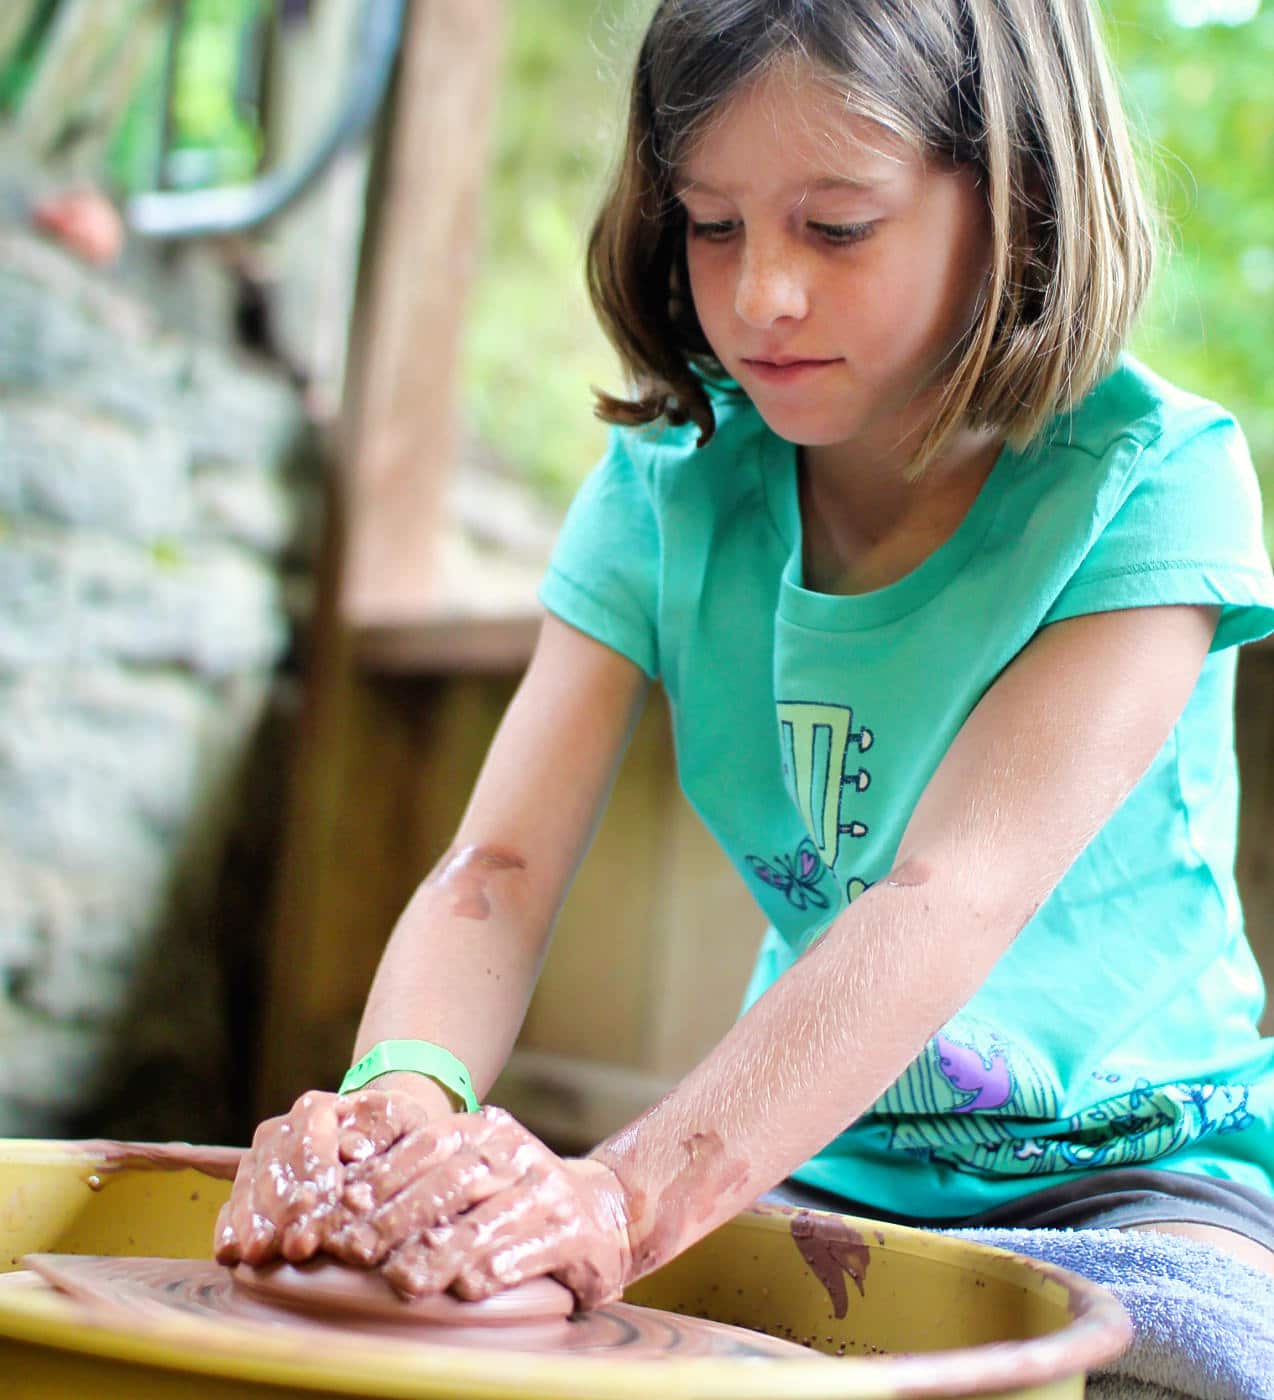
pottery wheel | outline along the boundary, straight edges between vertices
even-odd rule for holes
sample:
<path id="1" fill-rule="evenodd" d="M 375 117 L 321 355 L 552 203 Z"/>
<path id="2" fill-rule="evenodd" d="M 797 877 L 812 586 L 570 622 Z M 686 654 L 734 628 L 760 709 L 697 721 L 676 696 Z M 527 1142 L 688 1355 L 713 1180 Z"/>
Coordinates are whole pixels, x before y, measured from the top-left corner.
<path id="1" fill-rule="evenodd" d="M 386 1344 L 429 1345 L 561 1355 L 620 1355 L 626 1360 L 655 1360 L 700 1357 L 810 1361 L 811 1353 L 799 1345 L 739 1327 L 618 1302 L 570 1317 L 571 1294 L 551 1279 L 535 1280 L 479 1305 L 445 1297 L 404 1304 L 381 1278 L 337 1264 L 242 1271 L 246 1278 L 210 1261 L 42 1254 L 25 1256 L 23 1266 L 75 1304 L 100 1318 L 105 1308 L 115 1315 L 114 1326 L 142 1329 L 182 1320 L 233 1325 L 306 1339 L 350 1337 L 365 1347 L 369 1334 Z M 323 1299 L 340 1290 L 341 1315 L 329 1316 Z M 363 1280 L 351 1289 L 351 1272 Z"/>
<path id="2" fill-rule="evenodd" d="M 574 1297 L 563 1285 L 547 1277 L 536 1278 L 481 1301 L 463 1301 L 446 1292 L 405 1300 L 378 1272 L 348 1267 L 332 1259 L 320 1258 L 297 1266 L 279 1260 L 258 1268 L 240 1264 L 231 1271 L 234 1287 L 262 1302 L 329 1320 L 360 1319 L 409 1326 L 493 1327 L 561 1324 L 574 1310 Z"/>

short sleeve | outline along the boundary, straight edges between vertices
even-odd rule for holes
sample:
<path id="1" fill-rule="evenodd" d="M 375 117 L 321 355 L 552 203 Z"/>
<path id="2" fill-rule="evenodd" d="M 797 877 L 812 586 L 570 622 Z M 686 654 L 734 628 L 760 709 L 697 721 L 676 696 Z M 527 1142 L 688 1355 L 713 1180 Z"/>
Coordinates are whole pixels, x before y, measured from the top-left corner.
<path id="1" fill-rule="evenodd" d="M 612 432 L 608 452 L 580 488 L 567 514 L 538 594 L 548 611 L 633 661 L 652 680 L 660 672 L 657 629 L 660 564 L 660 534 L 652 492 L 650 463 L 631 433 L 618 429 Z"/>
<path id="2" fill-rule="evenodd" d="M 1274 632 L 1274 577 L 1263 538 L 1259 487 L 1243 435 L 1232 419 L 1212 421 L 1172 447 L 1158 443 L 1144 449 L 1120 504 L 1093 542 L 1046 617 L 1045 623 L 1090 613 L 1138 607 L 1191 604 L 1217 606 L 1221 609 L 1213 651 L 1241 644 Z"/>

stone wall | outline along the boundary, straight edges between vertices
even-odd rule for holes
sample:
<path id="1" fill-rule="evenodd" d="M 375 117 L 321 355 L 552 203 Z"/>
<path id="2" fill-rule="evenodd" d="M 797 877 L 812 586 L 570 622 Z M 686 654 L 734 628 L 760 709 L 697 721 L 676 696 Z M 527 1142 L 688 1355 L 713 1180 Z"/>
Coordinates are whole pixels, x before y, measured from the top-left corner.
<path id="1" fill-rule="evenodd" d="M 321 493 L 314 454 L 296 391 L 282 378 L 162 329 L 142 299 L 16 226 L 0 224 L 0 1135 L 125 1134 L 217 1140 L 242 1129 L 235 1098 L 252 1018 L 242 1013 L 256 936 L 268 899 L 268 851 L 279 824 L 282 784 L 279 748 L 292 695 L 291 637 L 308 606 Z"/>

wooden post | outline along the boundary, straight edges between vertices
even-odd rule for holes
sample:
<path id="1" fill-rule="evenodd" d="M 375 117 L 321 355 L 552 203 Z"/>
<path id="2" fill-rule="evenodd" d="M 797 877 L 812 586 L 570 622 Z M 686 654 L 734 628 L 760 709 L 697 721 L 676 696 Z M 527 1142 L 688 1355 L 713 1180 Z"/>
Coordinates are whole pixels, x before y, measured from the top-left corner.
<path id="1" fill-rule="evenodd" d="M 386 935 L 430 859 L 411 809 L 412 775 L 429 767 L 431 722 L 444 720 L 436 687 L 389 684 L 359 668 L 354 633 L 372 623 L 421 620 L 430 607 L 430 567 L 446 483 L 456 455 L 454 394 L 464 290 L 476 241 L 476 205 L 484 176 L 485 124 L 497 82 L 499 0 L 411 0 L 389 127 L 379 205 L 370 210 L 363 280 L 350 352 L 346 409 L 340 426 L 339 465 L 307 667 L 305 716 L 290 765 L 292 780 L 268 971 L 255 1099 L 257 1115 L 278 1112 L 303 1088 L 329 1086 L 347 1063 L 359 1010 Z"/>
<path id="2" fill-rule="evenodd" d="M 499 68 L 500 0 L 414 0 L 408 7 L 389 156 L 369 267 L 371 278 L 352 368 L 344 457 L 350 535 L 342 595 L 344 617 L 356 625 L 418 620 L 429 611 L 436 540 L 446 485 L 458 453 L 456 394 L 462 316 L 478 238 L 478 204 L 485 177 L 486 138 Z"/>

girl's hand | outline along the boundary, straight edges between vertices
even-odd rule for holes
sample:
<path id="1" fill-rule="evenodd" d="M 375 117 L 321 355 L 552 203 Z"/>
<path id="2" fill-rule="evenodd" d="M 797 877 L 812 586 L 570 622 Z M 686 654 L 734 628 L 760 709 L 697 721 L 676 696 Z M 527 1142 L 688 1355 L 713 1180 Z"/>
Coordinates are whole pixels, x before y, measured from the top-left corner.
<path id="1" fill-rule="evenodd" d="M 503 1110 L 489 1107 L 476 1114 L 456 1115 L 421 1126 L 382 1154 L 348 1168 L 344 1196 L 348 1223 L 328 1240 L 328 1251 L 363 1265 L 381 1263 L 387 1280 L 409 1297 L 449 1290 L 463 1298 L 477 1301 L 539 1275 L 550 1274 L 571 1289 L 582 1309 L 618 1298 L 630 1272 L 629 1206 L 625 1192 L 610 1168 L 592 1159 L 561 1159 Z"/>
<path id="2" fill-rule="evenodd" d="M 280 1256 L 294 1264 L 312 1257 L 347 1220 L 342 1200 L 346 1168 L 383 1152 L 424 1121 L 426 1108 L 407 1094 L 366 1090 L 347 1096 L 315 1091 L 302 1096 L 287 1115 L 266 1120 L 257 1128 L 250 1150 L 243 1155 L 230 1197 L 219 1214 L 215 1232 L 215 1257 L 219 1263 L 259 1265 Z"/>

